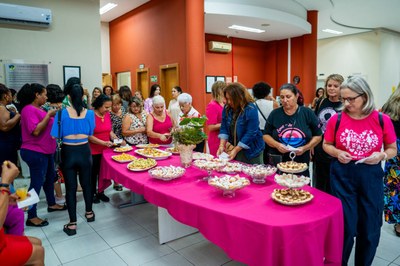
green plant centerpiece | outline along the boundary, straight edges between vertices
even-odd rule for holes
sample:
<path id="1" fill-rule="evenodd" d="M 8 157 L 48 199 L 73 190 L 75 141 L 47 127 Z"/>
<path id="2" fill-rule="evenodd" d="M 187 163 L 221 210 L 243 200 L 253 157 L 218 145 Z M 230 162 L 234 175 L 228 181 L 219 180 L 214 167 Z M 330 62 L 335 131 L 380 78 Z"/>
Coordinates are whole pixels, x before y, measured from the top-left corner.
<path id="1" fill-rule="evenodd" d="M 175 145 L 178 149 L 180 153 L 180 157 L 182 166 L 187 167 L 191 165 L 192 160 L 193 150 L 196 146 L 198 144 L 207 139 L 207 137 L 203 130 L 207 117 L 203 116 L 199 118 L 195 117 L 189 118 L 185 118 L 179 123 L 179 127 L 173 130 L 172 133 Z"/>

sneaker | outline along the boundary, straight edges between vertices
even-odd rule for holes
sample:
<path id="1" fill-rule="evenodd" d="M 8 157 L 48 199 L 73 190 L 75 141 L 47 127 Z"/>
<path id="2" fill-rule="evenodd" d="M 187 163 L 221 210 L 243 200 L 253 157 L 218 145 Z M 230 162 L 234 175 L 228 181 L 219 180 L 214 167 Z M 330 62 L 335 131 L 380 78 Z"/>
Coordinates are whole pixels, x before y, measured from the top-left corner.
<path id="1" fill-rule="evenodd" d="M 64 205 L 65 203 L 65 197 L 63 196 L 59 197 L 55 196 L 56 204 L 60 205 Z"/>
<path id="2" fill-rule="evenodd" d="M 98 193 L 97 196 L 97 198 L 104 202 L 109 202 L 110 200 L 109 196 L 108 198 L 104 193 Z"/>

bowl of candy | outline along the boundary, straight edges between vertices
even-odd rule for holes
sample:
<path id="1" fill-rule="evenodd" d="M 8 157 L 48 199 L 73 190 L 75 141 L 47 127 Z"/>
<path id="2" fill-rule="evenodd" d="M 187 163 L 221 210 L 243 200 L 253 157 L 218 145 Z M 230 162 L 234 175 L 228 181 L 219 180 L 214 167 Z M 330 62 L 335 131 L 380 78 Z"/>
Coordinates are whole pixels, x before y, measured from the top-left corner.
<path id="1" fill-rule="evenodd" d="M 208 182 L 209 185 L 214 187 L 223 191 L 223 196 L 231 198 L 235 197 L 235 191 L 249 185 L 250 181 L 246 178 L 245 177 L 241 177 L 238 175 L 233 176 L 227 175 L 226 175 L 218 177 L 216 176 L 214 177 L 209 179 Z"/>
<path id="2" fill-rule="evenodd" d="M 266 182 L 266 178 L 276 173 L 277 169 L 278 168 L 268 165 L 264 165 L 260 164 L 258 165 L 247 165 L 243 167 L 242 168 L 243 173 L 244 173 L 252 178 L 253 183 L 259 184 L 263 184 Z"/>

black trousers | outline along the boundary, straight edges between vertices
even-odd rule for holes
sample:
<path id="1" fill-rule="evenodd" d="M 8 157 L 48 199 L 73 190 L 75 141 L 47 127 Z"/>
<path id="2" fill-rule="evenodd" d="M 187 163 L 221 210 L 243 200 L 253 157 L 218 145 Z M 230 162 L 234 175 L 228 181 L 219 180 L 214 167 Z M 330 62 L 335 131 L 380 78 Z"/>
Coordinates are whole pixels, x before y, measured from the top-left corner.
<path id="1" fill-rule="evenodd" d="M 92 155 L 93 164 L 92 167 L 91 182 L 92 192 L 92 196 L 97 193 L 97 185 L 99 176 L 102 154 L 95 154 L 97 155 Z"/>
<path id="2" fill-rule="evenodd" d="M 86 212 L 92 212 L 92 197 L 91 178 L 92 160 L 91 151 L 88 143 L 80 145 L 62 145 L 62 163 L 61 167 L 64 177 L 66 192 L 66 202 L 69 214 L 70 222 L 77 222 L 76 209 L 77 177 L 79 173 L 79 181 L 82 187 L 85 204 L 85 208 Z"/>

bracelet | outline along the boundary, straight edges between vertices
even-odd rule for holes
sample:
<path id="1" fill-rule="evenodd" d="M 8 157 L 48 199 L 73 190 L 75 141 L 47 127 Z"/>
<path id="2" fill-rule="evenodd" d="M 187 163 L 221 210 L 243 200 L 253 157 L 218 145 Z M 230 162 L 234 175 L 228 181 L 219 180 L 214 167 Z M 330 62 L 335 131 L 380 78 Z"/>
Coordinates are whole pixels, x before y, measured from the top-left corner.
<path id="1" fill-rule="evenodd" d="M 6 194 L 10 195 L 11 194 L 9 190 L 7 189 L 0 189 L 1 194 Z"/>
<path id="2" fill-rule="evenodd" d="M 387 160 L 387 159 L 388 156 L 386 152 L 383 152 L 384 156 L 383 161 Z"/>
<path id="3" fill-rule="evenodd" d="M 9 184 L 5 183 L 0 183 L 0 187 L 9 188 Z"/>

